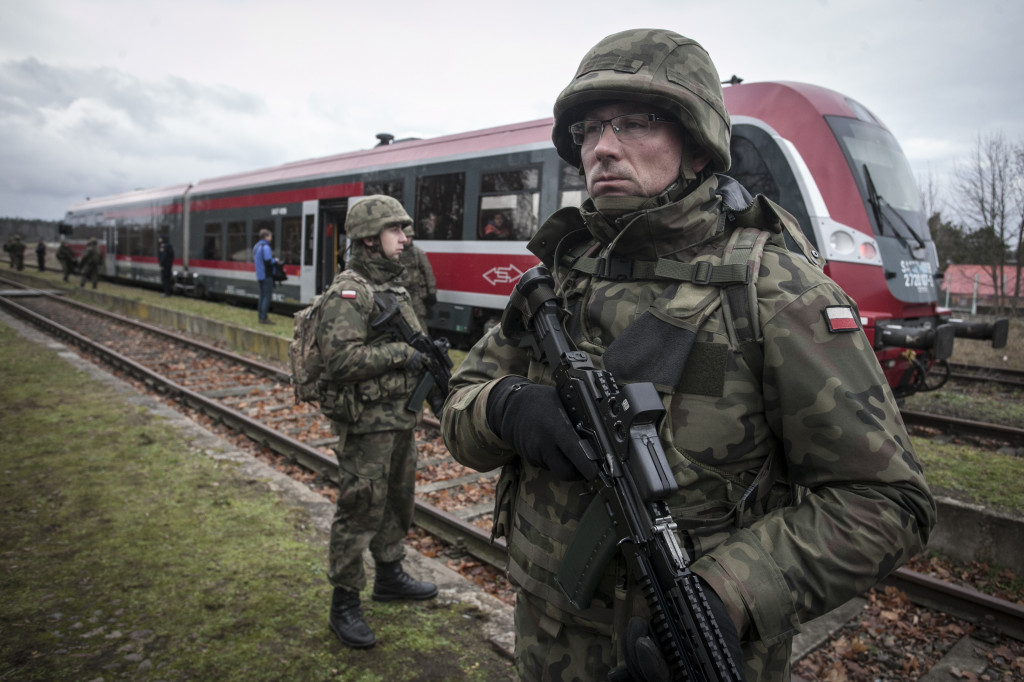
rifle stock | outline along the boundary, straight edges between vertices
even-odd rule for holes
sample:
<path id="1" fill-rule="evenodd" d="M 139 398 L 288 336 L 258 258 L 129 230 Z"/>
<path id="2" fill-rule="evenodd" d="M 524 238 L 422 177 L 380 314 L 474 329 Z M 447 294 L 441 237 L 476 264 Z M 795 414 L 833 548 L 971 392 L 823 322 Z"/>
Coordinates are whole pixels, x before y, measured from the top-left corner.
<path id="1" fill-rule="evenodd" d="M 573 462 L 591 484 L 595 496 L 581 520 L 555 579 L 574 607 L 587 608 L 606 564 L 620 549 L 651 610 L 650 629 L 675 679 L 737 682 L 744 679 L 728 649 L 697 576 L 688 569 L 690 559 L 680 545 L 666 499 L 678 489 L 656 430 L 665 410 L 653 383 L 643 382 L 620 387 L 610 372 L 594 367 L 588 354 L 573 347 L 562 329 L 552 279 L 546 267 L 538 266 L 525 273 L 515 287 L 502 325 L 506 335 L 533 351 L 535 357 L 553 368 L 553 379 L 563 406 L 577 430 L 586 461 Z"/>

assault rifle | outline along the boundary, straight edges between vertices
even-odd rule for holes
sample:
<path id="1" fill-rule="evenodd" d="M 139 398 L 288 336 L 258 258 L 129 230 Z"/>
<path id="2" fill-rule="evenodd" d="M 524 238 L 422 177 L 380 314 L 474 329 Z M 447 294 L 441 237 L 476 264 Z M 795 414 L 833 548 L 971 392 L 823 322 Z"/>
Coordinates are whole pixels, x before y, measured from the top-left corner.
<path id="1" fill-rule="evenodd" d="M 384 311 L 370 323 L 374 330 L 390 332 L 396 340 L 403 341 L 421 353 L 425 370 L 420 381 L 406 405 L 406 409 L 412 412 L 418 412 L 424 400 L 428 400 L 434 415 L 440 418 L 442 407 L 446 398 L 453 364 L 448 354 L 450 344 L 446 338 L 434 340 L 422 332 L 414 331 L 402 315 L 397 301 L 393 298 L 387 300 L 375 295 L 378 304 Z"/>
<path id="2" fill-rule="evenodd" d="M 523 275 L 516 286 L 502 322 L 504 333 L 553 368 L 553 379 L 564 408 L 575 427 L 588 461 L 575 463 L 597 493 L 580 522 L 555 579 L 575 608 L 587 608 L 607 563 L 620 548 L 649 605 L 653 637 L 676 680 L 740 682 L 744 679 L 734 662 L 698 578 L 687 568 L 690 560 L 678 540 L 666 499 L 678 489 L 656 430 L 665 410 L 652 382 L 638 382 L 619 387 L 610 371 L 595 368 L 588 354 L 573 347 L 561 327 L 550 271 L 539 265 Z"/>

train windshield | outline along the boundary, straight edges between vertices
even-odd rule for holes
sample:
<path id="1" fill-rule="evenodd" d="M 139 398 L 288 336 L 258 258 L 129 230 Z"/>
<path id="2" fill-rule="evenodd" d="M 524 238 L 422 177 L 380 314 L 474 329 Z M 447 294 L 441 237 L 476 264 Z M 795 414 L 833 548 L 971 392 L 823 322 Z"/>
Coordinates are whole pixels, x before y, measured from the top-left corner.
<path id="1" fill-rule="evenodd" d="M 849 118 L 825 117 L 844 153 L 869 214 L 892 294 L 904 302 L 930 302 L 937 299 L 934 277 L 938 264 L 936 250 L 929 231 L 920 193 L 907 160 L 895 139 L 886 129 L 872 123 Z"/>

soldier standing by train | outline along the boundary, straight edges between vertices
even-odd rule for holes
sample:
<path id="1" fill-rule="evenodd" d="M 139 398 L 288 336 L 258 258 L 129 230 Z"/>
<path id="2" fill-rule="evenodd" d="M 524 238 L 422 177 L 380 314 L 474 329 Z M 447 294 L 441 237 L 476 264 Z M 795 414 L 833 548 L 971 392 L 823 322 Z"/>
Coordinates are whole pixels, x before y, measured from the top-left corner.
<path id="1" fill-rule="evenodd" d="M 37 263 L 38 271 L 43 272 L 45 271 L 45 266 L 46 246 L 44 240 L 40 238 L 35 248 L 37 259 Z"/>
<path id="2" fill-rule="evenodd" d="M 376 566 L 373 600 L 430 599 L 438 594 L 435 584 L 415 580 L 403 570 L 404 541 L 413 518 L 416 452 L 413 428 L 420 414 L 405 407 L 419 379 L 422 355 L 406 343 L 393 340 L 391 334 L 370 325 L 382 311 L 381 304 L 397 304 L 404 319 L 414 329 L 420 329 L 407 292 L 400 282 L 404 271 L 399 258 L 408 240 L 402 228 L 412 223 L 400 202 L 390 197 L 375 194 L 356 203 L 349 210 L 345 227 L 352 250 L 347 269 L 336 276 L 319 306 L 316 339 L 325 363 L 320 408 L 329 417 L 338 440 L 335 450 L 339 464 L 339 492 L 330 535 L 328 578 L 334 589 L 328 625 L 344 645 L 355 648 L 371 648 L 377 640 L 362 615 L 359 594 L 367 582 L 362 557 L 368 547 Z"/>
<path id="3" fill-rule="evenodd" d="M 15 233 L 5 245 L 5 249 L 9 252 L 10 264 L 10 268 L 20 271 L 24 269 L 24 257 L 25 245 L 22 241 L 20 235 Z"/>
<path id="4" fill-rule="evenodd" d="M 426 319 L 430 311 L 436 302 L 436 281 L 427 253 L 413 244 L 414 230 L 411 224 L 403 230 L 409 241 L 402 252 L 400 261 L 405 269 L 404 284 L 411 297 L 413 306 L 423 331 L 427 331 Z"/>
<path id="5" fill-rule="evenodd" d="M 84 287 L 87 282 L 91 282 L 94 289 L 97 288 L 100 270 L 103 264 L 103 257 L 96 238 L 90 238 L 87 244 L 87 248 L 80 261 L 81 279 L 80 287 Z"/>
<path id="6" fill-rule="evenodd" d="M 62 238 L 56 256 L 61 265 L 63 274 L 63 281 L 66 282 L 69 280 L 69 275 L 75 271 L 76 265 L 76 260 L 73 252 L 69 245 Z"/>
<path id="7" fill-rule="evenodd" d="M 158 236 L 158 262 L 161 274 L 161 281 L 163 292 L 162 297 L 170 297 L 173 292 L 172 271 L 175 254 L 173 248 L 165 235 Z"/>
<path id="8" fill-rule="evenodd" d="M 562 208 L 549 218 L 528 245 L 554 276 L 554 291 L 567 337 L 622 385 L 647 383 L 656 388 L 665 411 L 655 425 L 676 489 L 666 500 L 677 534 L 734 661 L 748 681 L 788 680 L 792 638 L 801 625 L 873 586 L 924 546 L 935 520 L 935 506 L 896 406 L 851 300 L 822 272 L 823 262 L 790 215 L 764 197 L 752 198 L 737 182 L 720 174 L 730 166 L 730 126 L 715 65 L 698 43 L 666 30 L 632 30 L 606 37 L 591 50 L 555 103 L 552 139 L 560 156 L 584 174 L 590 198 L 579 208 Z M 473 348 L 452 379 L 442 418 L 443 437 L 455 459 L 482 472 L 503 467 L 495 532 L 508 538 L 510 579 L 517 586 L 515 664 L 522 680 L 605 680 L 613 670 L 634 679 L 665 679 L 663 656 L 649 634 L 650 605 L 619 549 L 595 577 L 595 594 L 586 611 L 575 608 L 555 576 L 594 493 L 594 450 L 585 450 L 553 384 L 551 367 L 531 356 L 510 306 L 505 319 Z"/>

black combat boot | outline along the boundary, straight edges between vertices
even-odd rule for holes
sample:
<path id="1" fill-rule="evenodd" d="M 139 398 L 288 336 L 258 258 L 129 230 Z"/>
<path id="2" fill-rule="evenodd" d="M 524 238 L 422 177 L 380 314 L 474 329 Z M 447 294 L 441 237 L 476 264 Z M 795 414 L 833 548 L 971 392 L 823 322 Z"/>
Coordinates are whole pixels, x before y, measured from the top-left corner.
<path id="1" fill-rule="evenodd" d="M 400 561 L 376 564 L 376 576 L 372 596 L 375 601 L 386 601 L 403 599 L 414 600 L 423 600 L 435 597 L 438 593 L 437 587 L 434 583 L 415 580 L 403 570 Z"/>
<path id="2" fill-rule="evenodd" d="M 360 605 L 360 600 L 357 592 L 335 587 L 333 592 L 329 623 L 330 628 L 344 645 L 352 648 L 361 649 L 373 647 L 375 643 L 375 636 L 364 620 Z"/>

